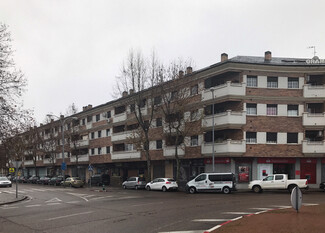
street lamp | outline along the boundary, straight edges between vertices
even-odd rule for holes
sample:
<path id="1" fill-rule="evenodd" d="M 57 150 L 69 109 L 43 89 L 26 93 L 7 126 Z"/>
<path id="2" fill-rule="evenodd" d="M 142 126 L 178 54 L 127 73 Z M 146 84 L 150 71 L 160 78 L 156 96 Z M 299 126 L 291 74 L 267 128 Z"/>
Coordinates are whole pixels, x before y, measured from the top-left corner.
<path id="1" fill-rule="evenodd" d="M 212 123 L 212 160 L 213 168 L 213 172 L 215 172 L 215 159 L 214 144 L 214 139 L 215 135 L 214 130 L 214 90 L 212 87 L 210 90 L 212 94 L 213 103 L 212 106 L 212 116 L 213 114 Z"/>
<path id="2" fill-rule="evenodd" d="M 64 146 L 65 146 L 64 133 L 64 125 L 66 120 L 71 119 L 76 120 L 79 118 L 75 117 L 70 117 L 64 118 L 64 117 L 62 114 L 61 117 L 59 117 L 55 115 L 51 114 L 47 114 L 48 117 L 52 117 L 52 116 L 57 118 L 59 119 L 61 124 L 62 138 L 62 163 L 61 167 L 63 175 L 63 185 L 65 181 L 65 171 L 66 167 L 65 163 Z M 65 185 L 64 186 L 65 188 Z"/>

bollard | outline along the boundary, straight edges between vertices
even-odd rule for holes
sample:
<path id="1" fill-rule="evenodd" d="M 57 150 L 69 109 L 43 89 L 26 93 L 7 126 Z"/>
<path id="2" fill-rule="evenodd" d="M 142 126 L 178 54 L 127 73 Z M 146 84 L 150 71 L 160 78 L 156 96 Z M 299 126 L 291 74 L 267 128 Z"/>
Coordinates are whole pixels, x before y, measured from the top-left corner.
<path id="1" fill-rule="evenodd" d="M 105 184 L 103 184 L 102 187 L 103 192 L 106 192 Z"/>

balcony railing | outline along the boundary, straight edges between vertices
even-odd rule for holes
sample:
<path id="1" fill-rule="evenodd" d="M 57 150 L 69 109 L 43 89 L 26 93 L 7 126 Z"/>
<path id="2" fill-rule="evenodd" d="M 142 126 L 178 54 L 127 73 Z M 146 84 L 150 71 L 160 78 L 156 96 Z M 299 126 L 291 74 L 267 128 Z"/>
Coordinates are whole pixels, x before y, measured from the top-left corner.
<path id="1" fill-rule="evenodd" d="M 167 146 L 169 147 L 164 147 L 163 151 L 163 155 L 167 157 L 175 157 L 175 147 L 173 146 Z M 177 151 L 178 156 L 183 156 L 185 155 L 185 151 L 181 148 L 180 149 L 178 146 Z"/>
<path id="2" fill-rule="evenodd" d="M 130 131 L 123 131 L 125 132 L 116 133 L 112 133 L 111 136 L 111 141 L 113 142 L 118 141 L 125 140 L 132 137 L 132 132 Z"/>
<path id="3" fill-rule="evenodd" d="M 125 111 L 124 113 L 118 114 L 116 114 L 113 118 L 113 123 L 124 121 L 127 119 L 127 114 Z"/>
<path id="4" fill-rule="evenodd" d="M 237 126 L 245 125 L 246 123 L 246 116 L 245 111 L 238 112 L 234 112 L 230 110 L 225 111 L 227 112 L 219 113 L 214 115 L 214 124 L 215 126 L 230 125 L 239 125 Z M 204 117 L 204 119 L 202 121 L 202 127 L 212 127 L 213 115 L 211 115 Z"/>
<path id="5" fill-rule="evenodd" d="M 303 125 L 306 126 L 325 126 L 325 113 L 303 113 Z"/>
<path id="6" fill-rule="evenodd" d="M 141 157 L 141 152 L 139 151 L 122 151 L 118 152 L 112 152 L 111 155 L 111 159 L 114 160 L 132 159 L 140 159 Z"/>
<path id="7" fill-rule="evenodd" d="M 48 158 L 45 158 L 43 161 L 44 164 L 51 164 L 56 162 L 56 160 L 55 158 L 53 162 L 52 159 Z"/>
<path id="8" fill-rule="evenodd" d="M 227 140 L 219 143 L 215 143 L 214 146 L 214 153 L 217 154 L 239 155 L 244 154 L 246 151 L 246 144 L 245 140 L 235 140 L 229 139 Z M 201 147 L 201 153 L 203 154 L 207 154 L 211 155 L 212 153 L 212 143 L 203 143 Z"/>
<path id="9" fill-rule="evenodd" d="M 78 147 L 82 147 L 89 146 L 89 139 L 85 139 L 87 140 L 80 140 L 76 142 L 76 146 Z M 72 143 L 70 143 L 71 148 L 75 147 L 74 146 L 74 144 Z"/>
<path id="10" fill-rule="evenodd" d="M 304 86 L 304 97 L 307 98 L 325 98 L 325 85 L 321 85 L 317 86 L 313 85 L 307 85 L 309 84 L 305 85 Z"/>
<path id="11" fill-rule="evenodd" d="M 25 160 L 24 163 L 24 165 L 33 165 L 33 163 L 34 165 L 33 160 Z"/>
<path id="12" fill-rule="evenodd" d="M 325 152 L 325 141 L 311 141 L 303 140 L 302 147 L 304 155 L 305 154 L 324 154 Z"/>
<path id="13" fill-rule="evenodd" d="M 85 162 L 89 161 L 89 156 L 88 154 L 84 154 L 82 155 L 78 155 L 78 162 Z M 70 162 L 75 163 L 77 160 L 77 156 L 71 156 L 70 158 Z"/>
<path id="14" fill-rule="evenodd" d="M 212 87 L 214 90 L 214 97 L 215 99 L 218 98 L 231 95 L 234 96 L 244 96 L 246 93 L 246 84 L 244 83 L 231 83 L 229 80 L 228 82 L 222 85 L 216 86 L 217 87 Z M 202 101 L 210 100 L 214 98 L 212 98 L 212 93 L 210 89 L 206 89 L 202 94 Z"/>

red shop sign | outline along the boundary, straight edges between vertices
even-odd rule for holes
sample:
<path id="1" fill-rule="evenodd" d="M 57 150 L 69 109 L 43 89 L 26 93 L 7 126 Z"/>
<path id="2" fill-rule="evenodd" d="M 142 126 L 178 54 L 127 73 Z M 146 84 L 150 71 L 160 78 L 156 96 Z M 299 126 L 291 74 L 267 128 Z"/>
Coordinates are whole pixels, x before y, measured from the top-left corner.
<path id="1" fill-rule="evenodd" d="M 294 164 L 296 163 L 296 159 L 294 158 L 258 158 L 258 163 L 281 163 L 290 164 Z"/>
<path id="2" fill-rule="evenodd" d="M 226 164 L 231 162 L 231 159 L 229 158 L 215 158 L 215 164 Z M 212 164 L 212 158 L 205 158 L 204 160 L 204 164 Z"/>
<path id="3" fill-rule="evenodd" d="M 306 164 L 306 163 L 309 164 L 317 164 L 317 159 L 312 159 L 306 158 L 308 159 L 303 158 L 305 159 L 300 159 L 300 162 Z"/>

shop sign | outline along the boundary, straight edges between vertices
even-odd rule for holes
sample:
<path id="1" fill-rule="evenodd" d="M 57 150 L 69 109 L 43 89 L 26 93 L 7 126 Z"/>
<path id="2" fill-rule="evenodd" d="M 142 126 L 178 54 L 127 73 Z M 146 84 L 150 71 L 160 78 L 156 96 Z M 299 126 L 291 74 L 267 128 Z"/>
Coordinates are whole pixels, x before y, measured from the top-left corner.
<path id="1" fill-rule="evenodd" d="M 231 162 L 231 159 L 229 158 L 215 158 L 215 159 L 214 163 L 217 164 L 227 164 Z M 205 164 L 212 164 L 212 160 L 214 159 L 211 158 L 205 158 L 204 163 Z"/>
<path id="2" fill-rule="evenodd" d="M 296 163 L 296 159 L 292 158 L 258 158 L 258 163 L 279 163 L 294 164 Z"/>
<path id="3" fill-rule="evenodd" d="M 301 159 L 300 162 L 306 164 L 306 163 L 309 164 L 317 164 L 317 159 Z"/>

